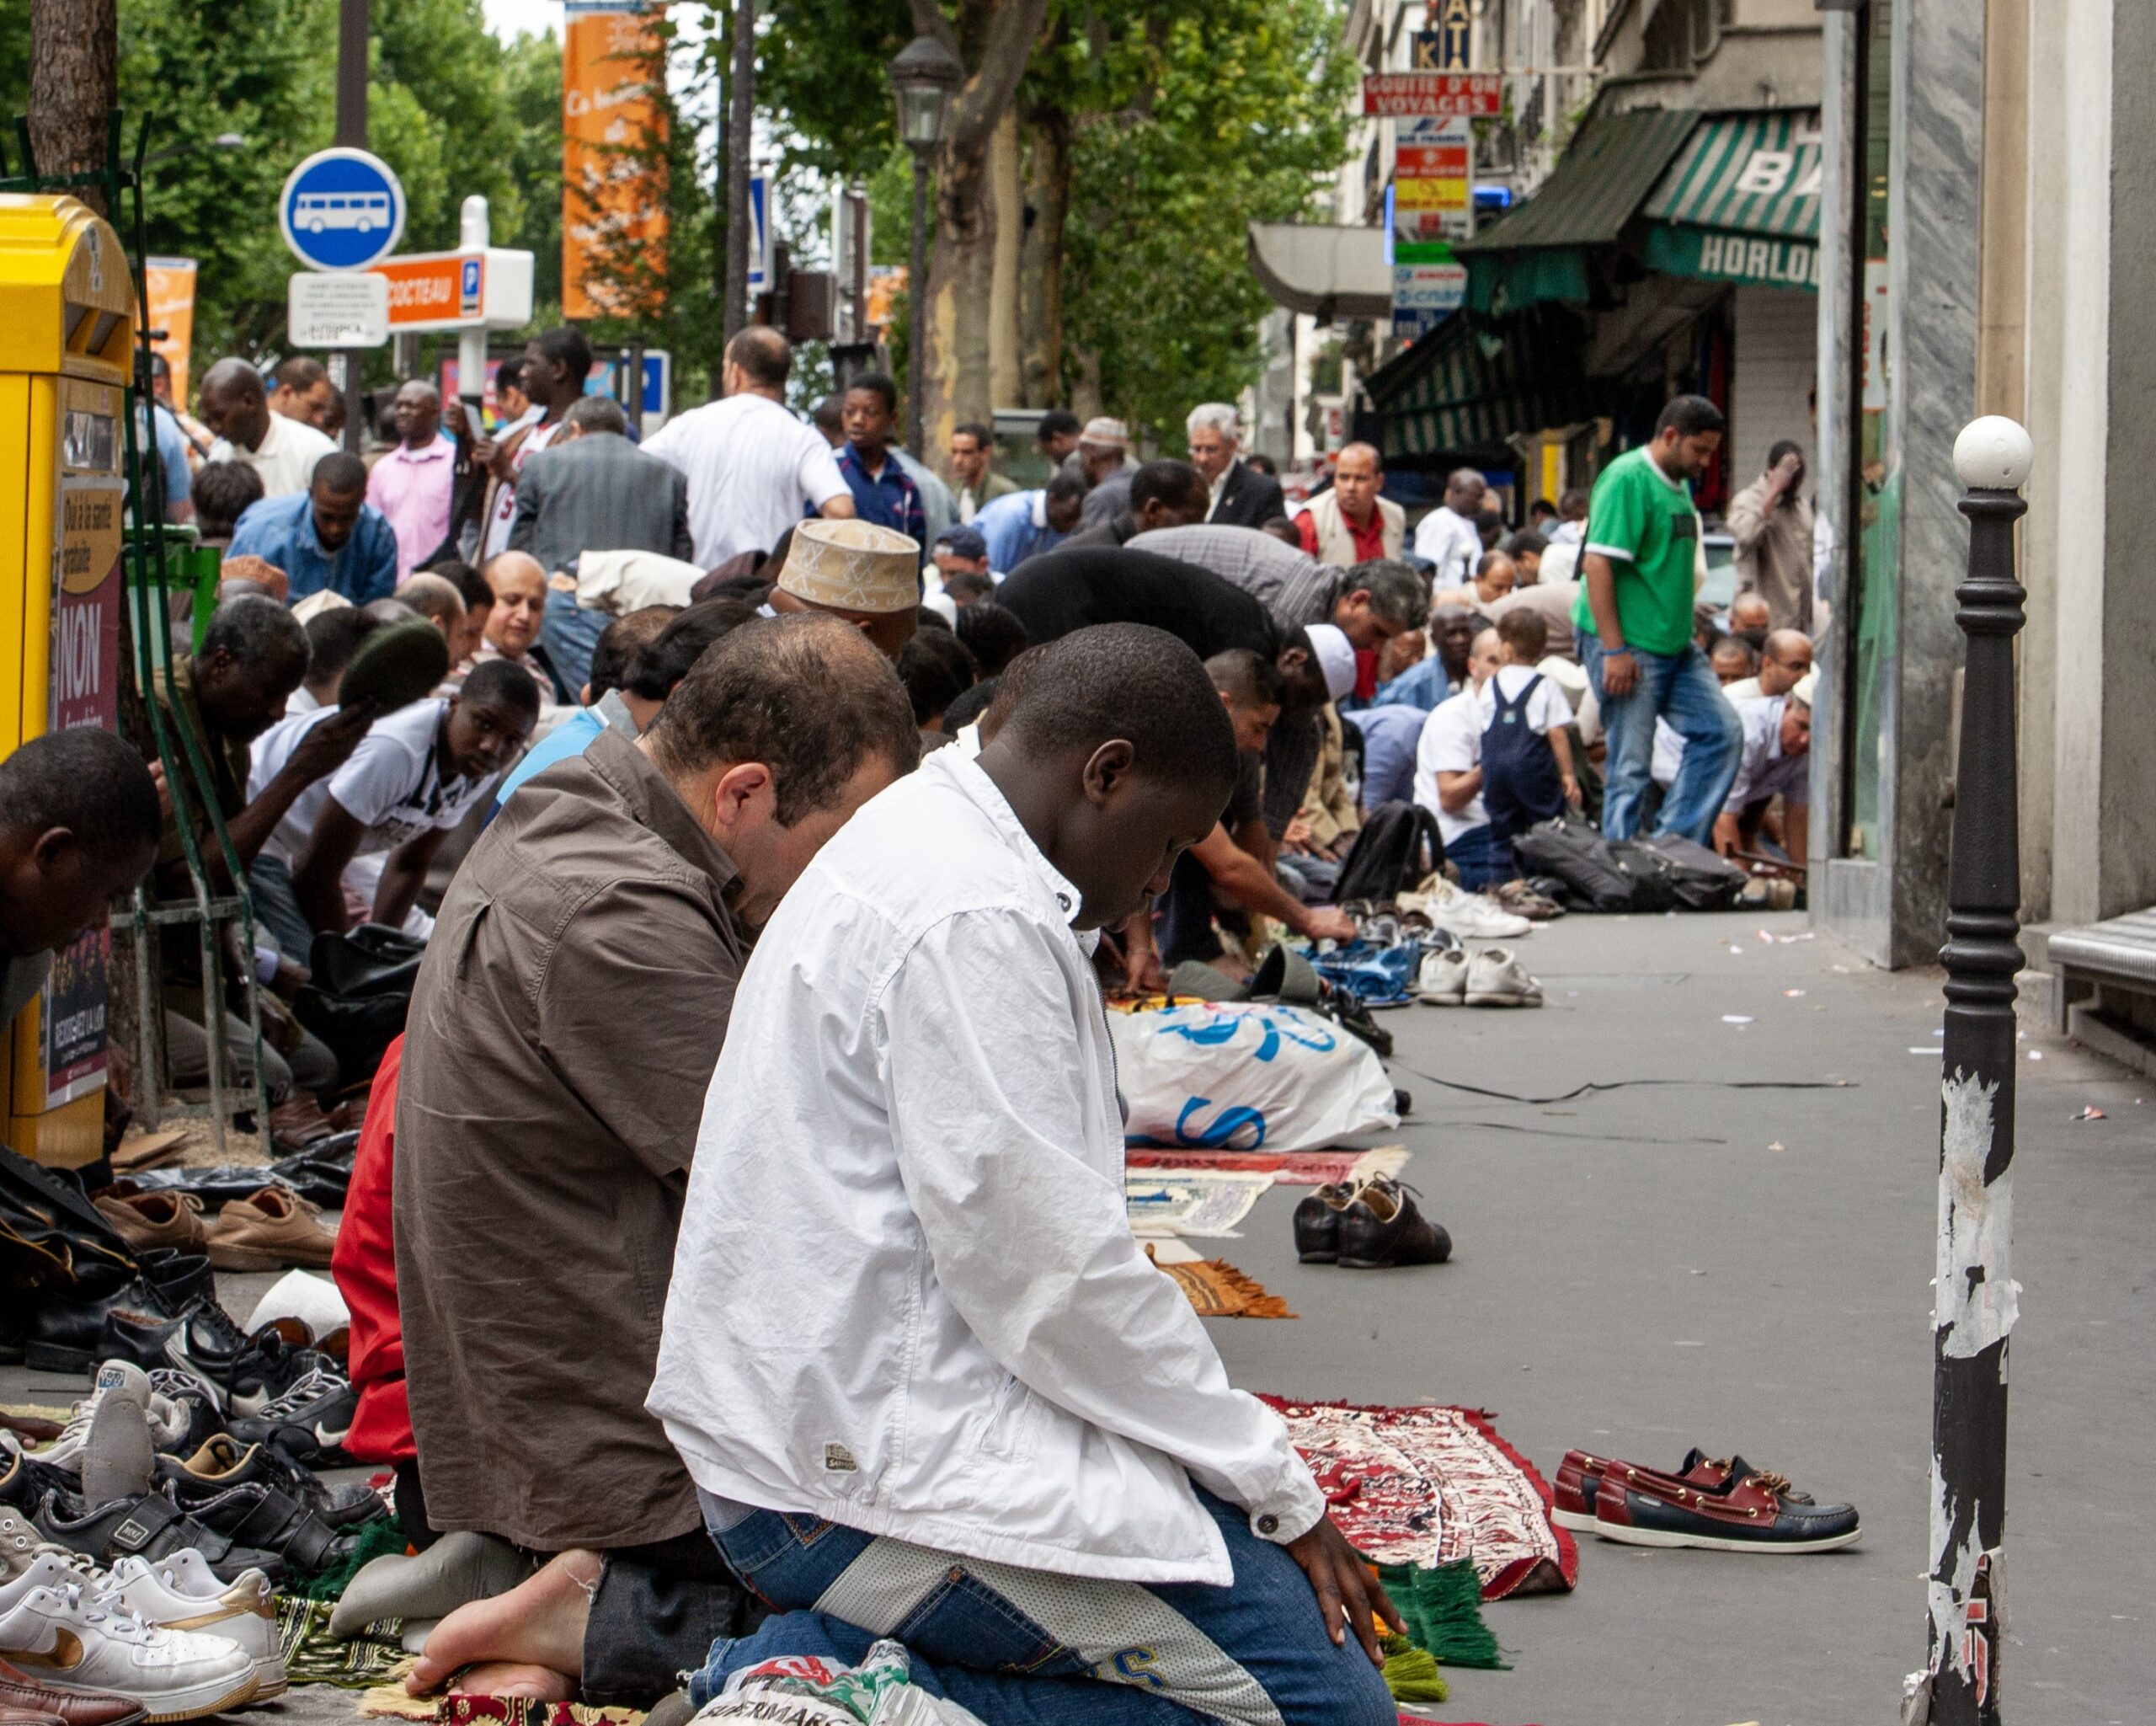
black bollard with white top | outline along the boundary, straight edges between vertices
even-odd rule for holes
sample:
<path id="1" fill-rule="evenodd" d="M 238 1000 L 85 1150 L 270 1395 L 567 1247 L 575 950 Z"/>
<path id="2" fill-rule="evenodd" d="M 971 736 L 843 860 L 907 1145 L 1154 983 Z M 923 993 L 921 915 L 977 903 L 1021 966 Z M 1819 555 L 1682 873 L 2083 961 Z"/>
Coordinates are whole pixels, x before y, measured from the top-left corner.
<path id="1" fill-rule="evenodd" d="M 2034 453 L 2027 431 L 2009 419 L 1987 416 L 1967 426 L 1955 444 L 1955 468 L 1967 491 L 1958 507 L 1972 521 L 1967 579 L 1956 594 L 1967 654 L 1949 879 L 1938 1231 L 1935 1310 L 1935 1348 L 1927 1670 L 1911 1677 L 1903 1718 L 1917 1726 L 1994 1726 L 1999 1719 L 2005 1600 L 2004 1548 L 2008 1344 L 2018 1307 L 2009 1258 L 2017 1044 L 2015 975 L 2023 965 L 2019 932 L 2018 800 L 2014 636 L 2023 628 L 2025 592 L 2016 578 L 2013 530 Z"/>

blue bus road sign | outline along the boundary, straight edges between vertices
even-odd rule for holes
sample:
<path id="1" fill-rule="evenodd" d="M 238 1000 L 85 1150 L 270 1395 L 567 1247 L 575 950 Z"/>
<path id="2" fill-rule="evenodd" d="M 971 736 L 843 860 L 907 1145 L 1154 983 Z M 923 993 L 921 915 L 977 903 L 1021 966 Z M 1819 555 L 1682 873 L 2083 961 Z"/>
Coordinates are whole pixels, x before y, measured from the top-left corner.
<path id="1" fill-rule="evenodd" d="M 279 202 L 280 225 L 288 247 L 304 265 L 319 271 L 361 270 L 392 254 L 402 236 L 406 214 L 404 192 L 395 174 L 379 158 L 363 150 L 339 147 L 319 152 L 301 163 L 286 181 Z"/>

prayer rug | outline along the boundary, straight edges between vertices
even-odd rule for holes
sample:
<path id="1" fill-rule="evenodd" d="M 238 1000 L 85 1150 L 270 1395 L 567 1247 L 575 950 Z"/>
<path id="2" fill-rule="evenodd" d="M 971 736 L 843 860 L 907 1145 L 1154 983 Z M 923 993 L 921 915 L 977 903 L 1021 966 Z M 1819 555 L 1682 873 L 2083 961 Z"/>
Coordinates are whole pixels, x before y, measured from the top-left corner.
<path id="1" fill-rule="evenodd" d="M 1535 1469 L 1497 1435 L 1487 1412 L 1438 1406 L 1378 1407 L 1292 1401 L 1269 1396 L 1262 1398 L 1281 1413 L 1345 1535 L 1366 1558 L 1379 1564 L 1430 1568 L 1471 1558 L 1486 1600 L 1517 1594 L 1568 1591 L 1576 1583 L 1578 1553 L 1571 1536 L 1550 1521 L 1550 1491 Z"/>
<path id="2" fill-rule="evenodd" d="M 1291 1318 L 1299 1316 L 1289 1311 L 1283 1298 L 1271 1295 L 1258 1283 L 1224 1261 L 1180 1258 L 1162 1264 L 1149 1242 L 1147 1250 L 1161 1272 L 1174 1280 L 1202 1317 Z"/>
<path id="3" fill-rule="evenodd" d="M 1360 1152 L 1348 1148 L 1291 1152 L 1161 1150 L 1134 1147 L 1125 1153 L 1129 1168 L 1267 1173 L 1280 1185 L 1314 1186 L 1364 1180 L 1380 1175 L 1398 1176 L 1412 1154 L 1402 1146 L 1388 1146 Z"/>
<path id="4" fill-rule="evenodd" d="M 338 1638 L 328 1630 L 334 1602 L 280 1596 L 275 1602 L 280 1647 L 290 1681 L 295 1685 L 325 1683 L 347 1688 L 368 1689 L 401 1675 L 412 1659 L 401 1645 L 401 1620 L 385 1619 L 369 1625 L 350 1638 Z"/>
<path id="5" fill-rule="evenodd" d="M 1202 1170 L 1157 1174 L 1145 1172 L 1126 1172 L 1126 1205 L 1133 1232 L 1139 1237 L 1157 1236 L 1233 1237 L 1238 1224 L 1274 1181 L 1272 1173 Z"/>
<path id="6" fill-rule="evenodd" d="M 443 1696 L 413 1697 L 398 1684 L 369 1690 L 359 1699 L 358 1712 L 362 1718 L 390 1718 L 436 1723 L 440 1726 L 464 1726 L 464 1723 L 500 1723 L 500 1726 L 634 1726 L 646 1717 L 640 1710 L 453 1691 Z"/>

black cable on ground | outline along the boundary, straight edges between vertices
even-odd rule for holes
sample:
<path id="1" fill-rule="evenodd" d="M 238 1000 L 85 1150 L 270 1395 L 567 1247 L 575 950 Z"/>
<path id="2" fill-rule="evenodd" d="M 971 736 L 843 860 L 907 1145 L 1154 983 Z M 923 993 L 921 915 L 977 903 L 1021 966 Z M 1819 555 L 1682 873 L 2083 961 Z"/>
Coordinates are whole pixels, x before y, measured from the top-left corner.
<path id="1" fill-rule="evenodd" d="M 1392 1064 L 1419 1078 L 1447 1088 L 1492 1099 L 1532 1105 L 1543 1105 L 1574 1100 L 1588 1094 L 1631 1087 L 1693 1086 L 1741 1090 L 1799 1090 L 1856 1088 L 1856 1082 L 1846 1080 L 1809 1081 L 1709 1081 L 1683 1078 L 1649 1078 L 1607 1082 L 1589 1082 L 1564 1093 L 1546 1097 L 1526 1097 L 1438 1077 L 1396 1061 Z"/>

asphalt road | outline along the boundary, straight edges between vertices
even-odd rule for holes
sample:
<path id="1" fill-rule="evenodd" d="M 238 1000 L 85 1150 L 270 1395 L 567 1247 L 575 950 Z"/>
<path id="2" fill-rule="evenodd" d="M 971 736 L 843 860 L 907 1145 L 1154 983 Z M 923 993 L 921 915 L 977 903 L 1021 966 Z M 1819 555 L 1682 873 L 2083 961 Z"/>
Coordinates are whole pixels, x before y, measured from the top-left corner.
<path id="1" fill-rule="evenodd" d="M 1513 1670 L 1449 1672 L 1454 1698 L 1436 1718 L 1512 1726 L 1830 1726 L 1896 1719 L 1902 1678 L 1923 1659 L 1939 1065 L 1923 1054 L 1940 1020 L 1937 975 L 1877 973 L 1826 938 L 1762 942 L 1805 932 L 1801 916 L 1568 919 L 1520 943 L 1550 997 L 1541 1013 L 1395 1011 L 1395 1082 L 1415 1093 L 1406 1176 L 1456 1241 L 1451 1265 L 1383 1274 L 1297 1265 L 1288 1219 L 1301 1189 L 1276 1189 L 1216 1252 L 1291 1301 L 1295 1322 L 1217 1321 L 1212 1328 L 1235 1381 L 1251 1389 L 1372 1402 L 1443 1401 L 1493 1409 L 1500 1432 L 1548 1475 L 1569 1445 L 1668 1467 L 1694 1444 L 1789 1474 L 1816 1496 L 1858 1504 L 1866 1539 L 1844 1554 L 1773 1558 L 1624 1548 L 1584 1536 L 1577 1591 L 1488 1608 Z M 2115 1496 L 2133 1483 L 2156 1397 L 2156 1281 L 2147 1238 L 2156 1209 L 2156 1085 L 2033 1030 L 2020 1071 L 2015 1271 L 2025 1287 L 2014 1347 L 2005 1702 L 2010 1718 L 2059 1726 L 2144 1721 L 2156 1577 Z M 1684 1080 L 1537 1107 L 1446 1090 L 1438 1078 L 1531 1097 L 1641 1077 Z M 253 1718 L 307 1724 L 354 1718 L 350 1695 L 314 1688 Z M 0 1367 L 0 1399 L 65 1402 L 76 1387 Z M 1841 1089 L 1732 1091 L 1728 1081 L 1833 1079 Z M 232 1277 L 226 1303 L 243 1319 L 270 1278 Z M 2069 1119 L 2092 1102 L 2106 1119 Z"/>

